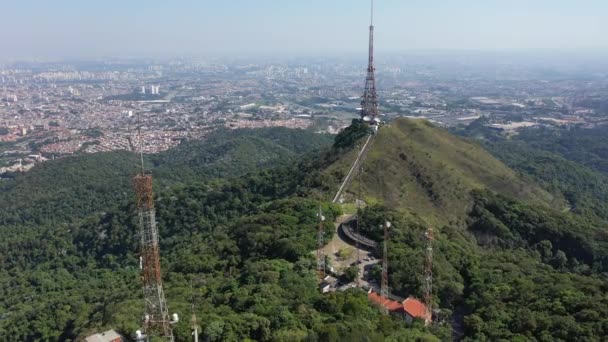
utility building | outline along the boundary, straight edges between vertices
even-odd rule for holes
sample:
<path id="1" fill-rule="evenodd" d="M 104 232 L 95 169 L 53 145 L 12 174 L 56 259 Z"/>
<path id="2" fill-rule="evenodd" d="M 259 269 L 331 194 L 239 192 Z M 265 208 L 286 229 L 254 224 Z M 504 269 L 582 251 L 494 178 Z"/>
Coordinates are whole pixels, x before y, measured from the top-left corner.
<path id="1" fill-rule="evenodd" d="M 425 325 L 429 325 L 432 321 L 431 312 L 423 302 L 413 297 L 409 297 L 402 301 L 387 298 L 371 290 L 368 293 L 368 300 L 377 305 L 382 309 L 390 313 L 400 315 L 410 324 L 415 319 L 422 319 L 425 321 Z"/>

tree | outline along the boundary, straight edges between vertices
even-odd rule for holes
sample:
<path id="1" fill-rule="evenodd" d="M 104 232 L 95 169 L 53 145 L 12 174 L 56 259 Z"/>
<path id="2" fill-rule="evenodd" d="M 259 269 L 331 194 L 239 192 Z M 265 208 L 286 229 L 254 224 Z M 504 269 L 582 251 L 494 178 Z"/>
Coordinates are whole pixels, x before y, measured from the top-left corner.
<path id="1" fill-rule="evenodd" d="M 343 274 L 344 279 L 348 282 L 352 282 L 356 280 L 359 274 L 359 270 L 358 266 L 349 266 L 351 267 L 347 267 L 344 271 L 344 276 Z"/>

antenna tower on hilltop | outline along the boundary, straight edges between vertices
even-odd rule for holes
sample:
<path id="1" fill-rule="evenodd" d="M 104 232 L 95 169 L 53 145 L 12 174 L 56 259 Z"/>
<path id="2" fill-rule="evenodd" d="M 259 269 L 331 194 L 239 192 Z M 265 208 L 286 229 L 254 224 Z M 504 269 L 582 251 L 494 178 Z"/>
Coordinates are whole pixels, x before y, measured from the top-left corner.
<path id="1" fill-rule="evenodd" d="M 173 314 L 173 320 L 170 320 L 166 301 L 163 289 L 161 275 L 159 247 L 159 236 L 155 218 L 155 214 L 152 184 L 152 176 L 144 172 L 141 132 L 139 134 L 141 169 L 141 173 L 137 174 L 134 179 L 140 230 L 140 265 L 142 272 L 144 304 L 143 332 L 137 331 L 137 341 L 148 341 L 153 337 L 159 337 L 168 342 L 174 341 L 171 325 L 178 320 L 177 314 Z"/>
<path id="2" fill-rule="evenodd" d="M 356 233 L 359 238 L 360 236 L 360 226 L 361 222 L 360 218 L 361 212 L 361 201 L 362 203 L 361 196 L 361 176 L 363 169 L 362 163 L 360 164 L 358 170 L 358 185 L 356 203 L 357 212 L 356 221 Z M 361 262 L 360 253 L 360 246 L 359 239 L 355 239 L 356 249 L 356 258 L 357 272 L 358 270 L 356 282 L 360 285 L 360 266 Z M 359 151 L 363 151 L 363 147 L 361 147 Z"/>
<path id="3" fill-rule="evenodd" d="M 317 247 L 317 269 L 319 281 L 323 281 L 325 277 L 326 265 L 325 259 L 325 255 L 323 251 L 324 243 L 324 224 L 325 218 L 323 215 L 321 206 L 319 206 L 318 219 Z"/>
<path id="4" fill-rule="evenodd" d="M 389 290 L 388 277 L 388 231 L 391 225 L 387 220 L 383 225 L 384 231 L 384 240 L 383 253 L 382 268 L 381 291 L 381 297 L 386 298 L 384 299 L 389 299 L 390 294 Z M 383 307 L 386 312 L 387 308 L 383 305 Z"/>
<path id="5" fill-rule="evenodd" d="M 374 51 L 374 32 L 373 19 L 374 5 L 373 0 L 371 0 L 371 13 L 369 31 L 369 49 L 367 73 L 365 84 L 365 88 L 361 103 L 361 117 L 363 121 L 376 125 L 380 121 L 378 117 L 379 113 L 378 108 L 378 100 L 375 82 Z"/>
<path id="6" fill-rule="evenodd" d="M 194 342 L 198 342 L 199 340 L 199 334 L 200 326 L 197 319 L 195 312 L 195 311 L 194 291 L 193 286 L 191 281 L 191 293 L 192 291 L 191 307 L 192 315 L 191 320 L 191 324 L 193 340 Z"/>
<path id="7" fill-rule="evenodd" d="M 433 253 L 433 249 L 432 244 L 434 239 L 433 228 L 429 226 L 429 227 L 425 233 L 426 245 L 426 252 L 424 272 L 424 300 L 429 316 L 432 311 L 432 273 Z"/>

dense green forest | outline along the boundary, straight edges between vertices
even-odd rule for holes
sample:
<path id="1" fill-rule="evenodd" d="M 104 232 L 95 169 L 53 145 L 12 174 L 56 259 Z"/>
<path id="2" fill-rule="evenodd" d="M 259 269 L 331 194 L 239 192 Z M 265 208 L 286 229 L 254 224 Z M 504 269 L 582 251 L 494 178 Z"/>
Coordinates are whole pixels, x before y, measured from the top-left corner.
<path id="1" fill-rule="evenodd" d="M 40 224 L 79 220 L 91 214 L 104 212 L 117 203 L 123 203 L 132 199 L 132 177 L 139 169 L 139 156 L 125 151 L 110 152 L 70 157 L 46 162 L 27 173 L 0 182 L 0 224 L 7 225 L 25 223 Z M 332 137 L 301 130 L 293 130 L 282 128 L 231 131 L 223 130 L 212 133 L 206 140 L 187 142 L 170 151 L 145 157 L 146 169 L 154 174 L 158 186 L 163 188 L 178 183 L 202 182 L 217 178 L 227 178 L 239 176 L 249 172 L 291 163 L 297 156 L 314 151 L 332 144 Z"/>
<path id="2" fill-rule="evenodd" d="M 421 296 L 424 253 L 423 233 L 431 223 L 435 226 L 434 257 L 434 292 L 435 324 L 425 328 L 420 321 L 410 325 L 396 317 L 384 315 L 368 303 L 365 292 L 357 289 L 321 295 L 317 289 L 314 260 L 316 213 L 320 204 L 326 214 L 326 240 L 331 238 L 333 219 L 342 213 L 341 206 L 328 203 L 354 156 L 356 146 L 367 133 L 365 126 L 353 125 L 334 139 L 303 131 L 273 130 L 222 131 L 202 142 L 194 142 L 146 159 L 146 164 L 156 177 L 155 190 L 165 289 L 170 311 L 180 313 L 182 319 L 175 327 L 176 341 L 190 341 L 189 319 L 193 302 L 205 341 L 448 341 L 454 338 L 469 341 L 601 341 L 608 333 L 608 245 L 604 192 L 592 184 L 603 180 L 604 174 L 572 160 L 527 145 L 530 155 L 489 145 L 506 143 L 499 139 L 486 139 L 483 145 L 503 162 L 496 160 L 475 143 L 459 139 L 433 126 L 403 119 L 381 130 L 369 153 L 362 186 L 368 206 L 360 211 L 362 233 L 381 242 L 380 223 L 387 219 L 393 223 L 388 244 L 391 291 L 400 296 Z M 137 230 L 130 177 L 137 169 L 137 159 L 131 154 L 118 152 L 57 160 L 1 184 L 0 228 L 3 238 L 0 244 L 0 341 L 69 341 L 112 327 L 129 336 L 139 327 L 143 306 L 138 275 Z M 411 194 L 424 203 L 421 211 L 404 198 Z M 490 164 L 482 168 L 476 165 L 480 160 Z M 448 210 L 449 219 L 441 218 L 441 212 Z M 379 281 L 380 269 L 371 270 Z M 379 183 L 386 191 L 371 189 Z"/>

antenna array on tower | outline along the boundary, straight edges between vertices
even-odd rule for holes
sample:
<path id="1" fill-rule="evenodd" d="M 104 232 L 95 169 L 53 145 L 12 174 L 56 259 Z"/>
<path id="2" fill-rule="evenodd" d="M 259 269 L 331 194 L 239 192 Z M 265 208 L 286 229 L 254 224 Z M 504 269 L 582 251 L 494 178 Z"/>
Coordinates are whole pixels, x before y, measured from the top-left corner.
<path id="1" fill-rule="evenodd" d="M 371 16 L 369 30 L 369 46 L 368 61 L 367 74 L 365 84 L 365 88 L 361 103 L 361 117 L 363 121 L 376 125 L 380 121 L 378 117 L 379 113 L 378 108 L 378 98 L 375 83 L 374 51 L 374 37 L 373 14 L 373 0 L 371 2 Z"/>

